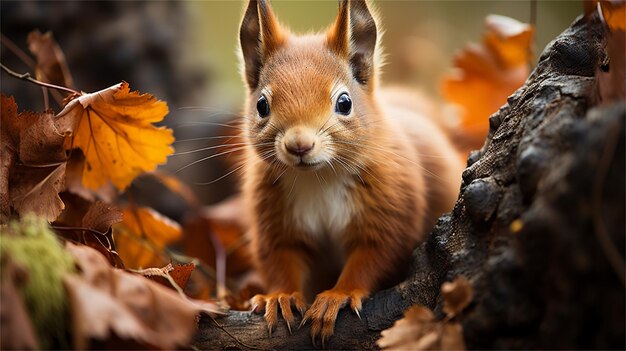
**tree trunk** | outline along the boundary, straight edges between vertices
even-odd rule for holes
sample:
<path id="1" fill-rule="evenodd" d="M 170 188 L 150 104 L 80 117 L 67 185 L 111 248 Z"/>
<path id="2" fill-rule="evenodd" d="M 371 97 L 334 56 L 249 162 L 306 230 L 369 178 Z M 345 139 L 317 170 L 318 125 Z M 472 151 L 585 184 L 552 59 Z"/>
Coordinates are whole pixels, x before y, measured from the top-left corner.
<path id="1" fill-rule="evenodd" d="M 361 320 L 347 310 L 340 312 L 334 335 L 325 347 L 333 349 L 373 349 L 381 331 L 389 327 L 413 304 L 425 305 L 441 315 L 442 301 L 439 292 L 442 283 L 462 274 L 469 279 L 475 290 L 473 302 L 460 317 L 467 348 L 557 348 L 561 349 L 600 348 L 624 348 L 624 245 L 625 186 L 624 181 L 624 102 L 609 106 L 592 108 L 596 71 L 605 60 L 606 32 L 598 19 L 587 20 L 580 18 L 546 48 L 529 79 L 490 120 L 490 132 L 482 149 L 470 154 L 459 198 L 452 212 L 441 217 L 426 242 L 416 249 L 412 274 L 405 282 L 389 290 L 378 292 L 364 303 Z M 283 322 L 270 338 L 263 317 L 241 312 L 234 312 L 216 321 L 203 317 L 194 345 L 201 349 L 312 349 L 308 326 L 289 334 Z"/>

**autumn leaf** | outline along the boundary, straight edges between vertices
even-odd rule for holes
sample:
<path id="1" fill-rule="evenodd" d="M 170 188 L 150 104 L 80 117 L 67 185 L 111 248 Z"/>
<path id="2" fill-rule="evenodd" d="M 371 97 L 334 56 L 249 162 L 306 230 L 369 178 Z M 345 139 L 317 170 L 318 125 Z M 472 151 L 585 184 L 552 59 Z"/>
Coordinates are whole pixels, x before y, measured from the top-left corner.
<path id="1" fill-rule="evenodd" d="M 252 267 L 248 242 L 245 235 L 249 227 L 249 221 L 243 208 L 243 199 L 239 196 L 234 196 L 214 205 L 202 208 L 185 221 L 183 243 L 187 254 L 199 258 L 215 268 L 215 252 L 212 236 L 213 234 L 227 253 L 226 262 L 226 275 L 235 276 L 249 271 Z"/>
<path id="2" fill-rule="evenodd" d="M 89 247 L 73 244 L 68 242 L 65 249 L 71 254 L 80 270 L 80 274 L 66 274 L 64 278 L 65 287 L 69 296 L 71 316 L 73 325 L 74 348 L 79 349 L 87 349 L 90 339 L 104 340 L 110 338 L 112 333 L 123 339 L 133 339 L 146 345 L 162 349 L 173 349 L 177 346 L 188 345 L 196 331 L 196 315 L 201 312 L 221 313 L 218 307 L 208 303 L 198 304 L 181 296 L 174 291 L 138 275 L 112 268 L 101 254 Z"/>
<path id="3" fill-rule="evenodd" d="M 81 197 L 65 192 L 60 195 L 66 206 L 64 210 L 52 224 L 58 235 L 69 241 L 86 245 L 95 249 L 106 257 L 111 265 L 118 268 L 124 268 L 124 265 L 116 250 L 116 246 L 112 236 L 112 226 L 122 220 L 122 213 L 118 209 L 111 205 L 100 201 L 92 202 L 88 201 Z"/>
<path id="4" fill-rule="evenodd" d="M 165 286 L 178 290 L 184 291 L 193 271 L 195 267 L 195 263 L 183 264 L 178 264 L 174 266 L 170 263 L 161 268 L 148 268 L 134 271 L 157 282 Z"/>
<path id="5" fill-rule="evenodd" d="M 37 63 L 35 70 L 35 75 L 38 80 L 70 88 L 75 87 L 64 55 L 61 49 L 53 37 L 51 32 L 47 32 L 43 35 L 40 31 L 36 30 L 28 33 L 27 41 L 30 52 L 35 55 Z"/>
<path id="6" fill-rule="evenodd" d="M 455 57 L 454 63 L 455 71 L 442 79 L 442 93 L 445 99 L 456 106 L 459 110 L 461 135 L 465 135 L 469 141 L 469 148 L 477 147 L 483 141 L 488 131 L 488 117 L 495 112 L 506 102 L 506 98 L 522 85 L 530 72 L 530 64 L 532 57 L 531 48 L 534 30 L 531 26 L 507 17 L 495 15 L 491 15 L 486 18 L 485 26 L 487 30 L 483 36 L 482 45 L 471 44 Z"/>
<path id="7" fill-rule="evenodd" d="M 451 318 L 456 316 L 469 305 L 473 298 L 473 289 L 467 278 L 460 276 L 453 281 L 443 283 L 441 287 L 441 293 L 444 299 L 444 304 L 443 311 Z"/>
<path id="8" fill-rule="evenodd" d="M 217 204 L 199 209 L 186 218 L 184 225 L 184 234 L 182 242 L 186 254 L 198 258 L 202 262 L 216 270 L 216 280 L 209 282 L 209 290 L 216 290 L 219 297 L 227 297 L 239 307 L 246 303 L 238 299 L 238 295 L 228 297 L 225 278 L 238 278 L 253 270 L 253 266 L 248 239 L 245 234 L 249 227 L 249 219 L 244 211 L 241 196 L 236 195 Z"/>
<path id="9" fill-rule="evenodd" d="M 1 139 L 2 173 L 0 173 L 0 200 L 2 200 L 2 220 L 6 221 L 12 207 L 18 214 L 33 213 L 50 221 L 54 220 L 65 206 L 57 194 L 64 189 L 65 165 L 65 153 L 63 147 L 64 139 L 55 126 L 50 112 L 38 113 L 27 111 L 17 114 L 17 106 L 13 98 L 2 95 L 1 134 Z"/>
<path id="10" fill-rule="evenodd" d="M 165 265 L 169 261 L 164 252 L 166 246 L 180 238 L 181 234 L 181 228 L 177 223 L 161 215 L 150 208 L 129 206 L 123 210 L 123 221 L 114 226 L 113 234 L 119 254 L 126 266 L 132 268 L 160 267 Z"/>
<path id="11" fill-rule="evenodd" d="M 1 101 L 0 124 L 0 217 L 0 222 L 3 223 L 7 221 L 10 213 L 9 174 L 17 157 L 17 149 L 19 129 L 16 125 L 17 119 L 17 105 L 13 97 L 8 97 L 3 94 L 0 97 Z"/>
<path id="12" fill-rule="evenodd" d="M 392 327 L 381 332 L 381 337 L 377 342 L 378 346 L 387 350 L 466 350 L 461 327 L 459 323 L 443 322 L 437 321 L 433 313 L 428 308 L 416 305 L 407 310 L 404 317 L 396 322 Z"/>
<path id="13" fill-rule="evenodd" d="M 10 189 L 11 197 L 11 204 L 19 214 L 33 213 L 49 221 L 53 221 L 61 212 L 65 206 L 58 194 L 64 190 L 65 162 L 57 166 L 41 168 L 18 166 L 11 173 Z"/>
<path id="14" fill-rule="evenodd" d="M 148 94 L 141 94 L 135 91 L 131 92 L 126 81 L 108 88 L 92 94 L 84 94 L 69 102 L 65 108 L 57 115 L 56 123 L 60 131 L 72 133 L 70 148 L 80 148 L 85 156 L 82 179 L 83 185 L 96 191 L 110 181 L 119 189 L 124 189 L 141 173 L 154 170 L 158 164 L 165 162 L 168 155 L 174 152 L 170 144 L 174 141 L 172 130 L 162 127 L 155 127 L 153 123 L 161 121 L 168 112 L 167 104 Z"/>
<path id="15" fill-rule="evenodd" d="M 465 350 L 465 344 L 461 324 L 453 320 L 469 305 L 473 298 L 473 290 L 471 285 L 465 277 L 459 276 L 451 282 L 446 282 L 442 285 L 440 290 L 444 300 L 443 309 L 447 316 L 444 320 L 438 321 L 431 310 L 421 305 L 416 305 L 407 310 L 404 317 L 396 322 L 392 327 L 381 332 L 381 338 L 376 342 L 382 349 L 415 350 Z"/>
<path id="16" fill-rule="evenodd" d="M 600 11 L 603 19 L 607 25 L 612 31 L 619 30 L 626 31 L 626 1 L 622 0 L 584 0 L 583 2 L 585 15 L 590 16 L 593 12 Z"/>

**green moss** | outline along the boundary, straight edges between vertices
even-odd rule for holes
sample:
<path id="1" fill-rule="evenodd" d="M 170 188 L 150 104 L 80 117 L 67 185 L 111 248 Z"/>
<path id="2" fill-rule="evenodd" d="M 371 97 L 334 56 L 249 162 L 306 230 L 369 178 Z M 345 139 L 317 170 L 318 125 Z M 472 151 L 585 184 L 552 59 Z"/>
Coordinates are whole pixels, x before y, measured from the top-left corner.
<path id="1" fill-rule="evenodd" d="M 75 271 L 74 262 L 70 255 L 64 250 L 62 245 L 48 225 L 47 221 L 33 216 L 26 216 L 19 221 L 12 221 L 5 227 L 0 229 L 0 252 L 3 256 L 8 254 L 14 261 L 26 267 L 28 274 L 28 279 L 21 292 L 38 335 L 40 345 L 45 348 L 66 344 L 68 320 L 67 297 L 62 281 L 63 274 Z"/>

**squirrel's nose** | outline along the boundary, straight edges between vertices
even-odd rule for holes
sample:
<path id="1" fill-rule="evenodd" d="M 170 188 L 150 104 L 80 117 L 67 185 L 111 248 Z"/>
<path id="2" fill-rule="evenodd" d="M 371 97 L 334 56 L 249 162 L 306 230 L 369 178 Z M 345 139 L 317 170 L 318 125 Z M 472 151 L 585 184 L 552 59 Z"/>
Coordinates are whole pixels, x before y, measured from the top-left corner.
<path id="1" fill-rule="evenodd" d="M 314 146 L 314 142 L 312 143 L 304 143 L 300 141 L 297 141 L 293 143 L 286 143 L 285 146 L 288 152 L 294 155 L 301 157 L 305 155 L 310 152 L 313 148 Z"/>

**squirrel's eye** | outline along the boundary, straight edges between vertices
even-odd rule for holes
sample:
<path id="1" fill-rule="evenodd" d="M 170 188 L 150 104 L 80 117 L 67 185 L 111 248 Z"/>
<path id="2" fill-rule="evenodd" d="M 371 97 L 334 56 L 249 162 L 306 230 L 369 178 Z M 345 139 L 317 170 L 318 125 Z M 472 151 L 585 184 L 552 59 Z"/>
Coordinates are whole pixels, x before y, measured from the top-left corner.
<path id="1" fill-rule="evenodd" d="M 257 102 L 257 105 L 256 105 L 258 113 L 261 118 L 264 118 L 268 116 L 270 112 L 269 102 L 268 102 L 266 97 L 263 95 L 261 95 Z"/>
<path id="2" fill-rule="evenodd" d="M 347 115 L 351 112 L 352 104 L 351 100 L 348 94 L 346 93 L 342 93 L 337 100 L 335 109 L 337 113 L 344 114 L 342 115 Z"/>

